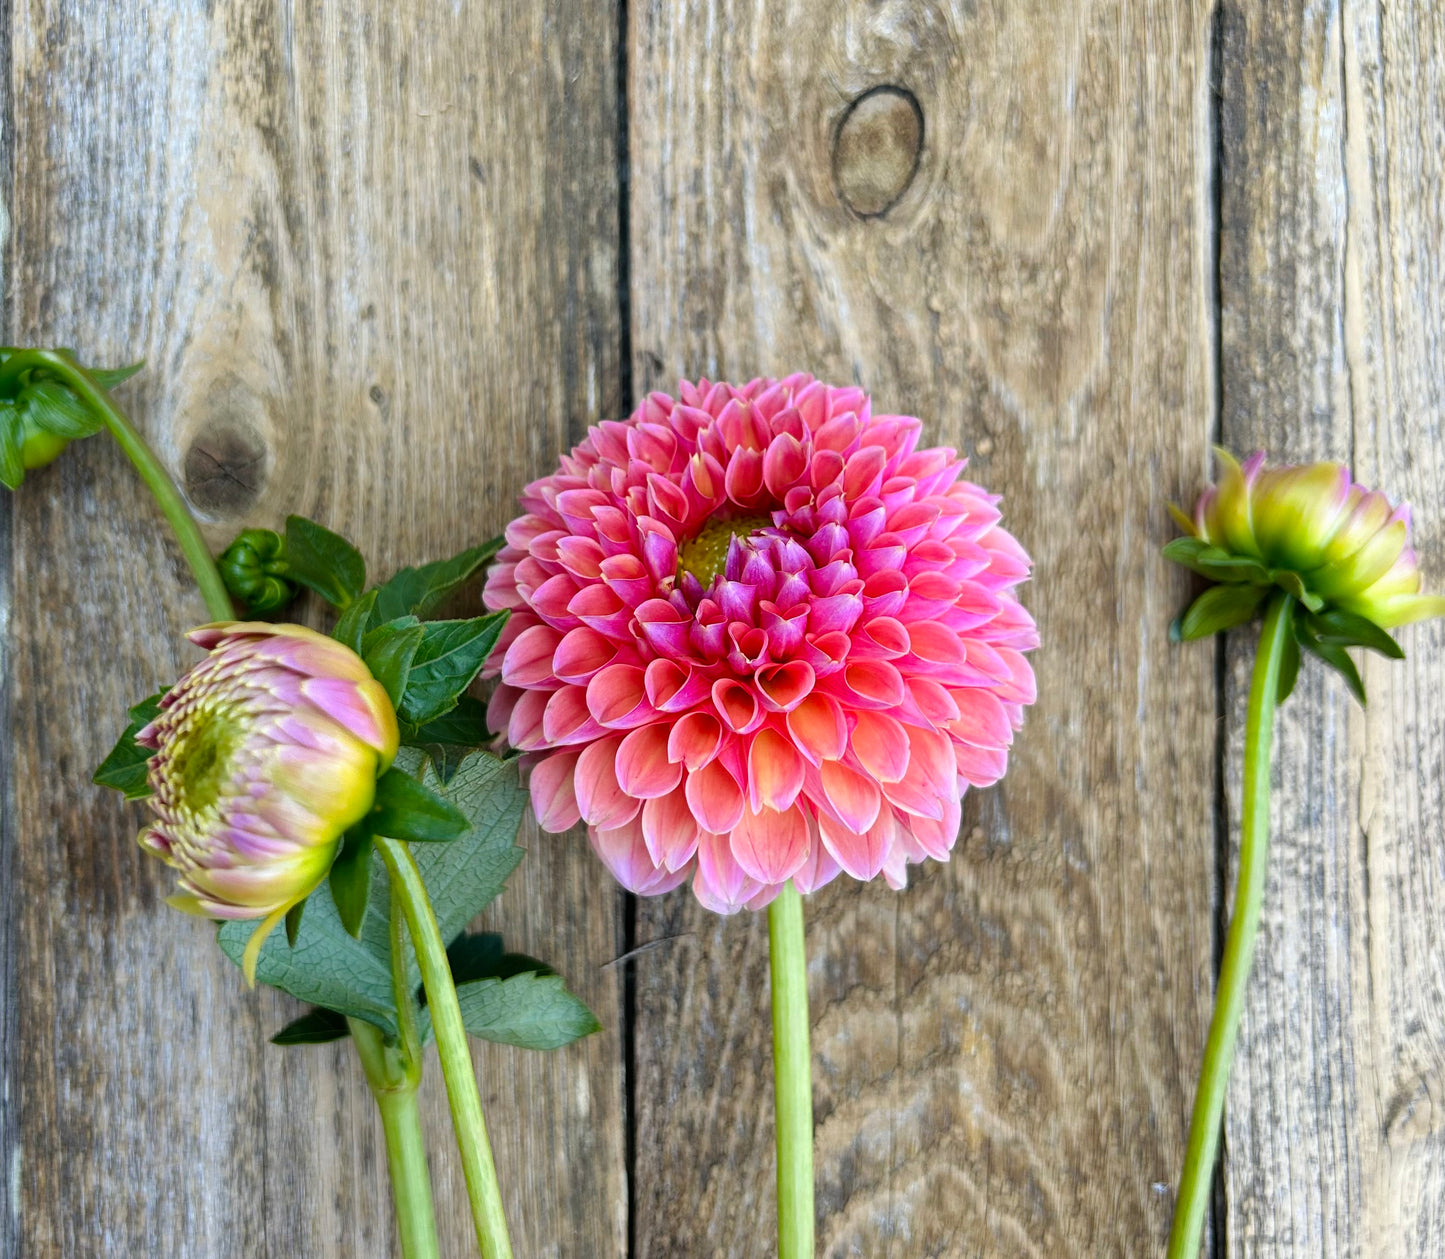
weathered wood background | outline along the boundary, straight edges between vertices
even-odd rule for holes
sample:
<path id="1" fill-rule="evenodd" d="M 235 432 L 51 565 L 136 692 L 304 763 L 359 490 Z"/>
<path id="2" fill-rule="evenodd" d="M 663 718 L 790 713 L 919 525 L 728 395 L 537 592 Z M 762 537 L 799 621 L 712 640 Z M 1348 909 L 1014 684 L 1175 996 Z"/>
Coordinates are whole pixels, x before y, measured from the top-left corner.
<path id="1" fill-rule="evenodd" d="M 1445 588 L 1445 14 L 1432 0 L 1189 3 L 1185 0 L 485 0 L 326 0 L 12 0 L 0 7 L 6 341 L 75 345 L 97 361 L 149 360 L 124 396 L 221 544 L 239 527 L 302 510 L 352 534 L 383 570 L 495 533 L 520 487 L 598 421 L 684 374 L 744 377 L 799 368 L 862 385 L 968 453 L 1037 561 L 1040 696 L 1003 785 L 972 798 L 954 862 L 922 872 L 904 894 L 836 883 L 809 904 L 821 1251 L 831 1256 L 1134 1256 L 1161 1254 L 1208 1010 L 1228 875 L 1249 645 L 1171 647 L 1165 631 L 1188 586 L 1159 559 L 1169 499 L 1189 499 L 1208 473 L 1210 443 L 1351 460 L 1358 474 L 1413 500 L 1426 579 Z M 162 905 L 168 876 L 134 847 L 137 813 L 85 784 L 129 703 L 182 665 L 176 629 L 204 618 L 180 560 L 114 449 L 96 440 L 0 502 L 0 991 L 0 1252 L 7 1256 L 373 1256 L 393 1250 L 380 1131 L 349 1049 L 276 1050 L 265 1039 L 290 1013 L 275 994 L 250 995 L 200 927 Z M 1445 628 L 1406 630 L 1407 666 L 1369 665 L 1369 712 L 1312 672 L 1282 716 L 1272 876 L 1228 1113 L 1213 1255 L 1416 1259 L 1445 1255 Z M 634 905 L 605 884 L 583 841 L 530 839 L 530 855 L 491 923 L 556 962 L 608 1029 L 554 1056 L 482 1047 L 477 1055 L 519 1256 L 763 1256 L 771 1250 L 772 1139 L 764 923 L 705 915 L 685 893 Z M 465 1201 L 435 1069 L 426 1100 L 445 1253 L 471 1253 Z"/>

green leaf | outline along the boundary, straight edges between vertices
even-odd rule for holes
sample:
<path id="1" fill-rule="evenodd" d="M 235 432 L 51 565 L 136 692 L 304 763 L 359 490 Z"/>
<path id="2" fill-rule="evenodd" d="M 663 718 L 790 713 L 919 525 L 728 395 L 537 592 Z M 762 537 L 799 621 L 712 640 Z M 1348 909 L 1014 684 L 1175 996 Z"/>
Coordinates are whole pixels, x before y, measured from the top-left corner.
<path id="1" fill-rule="evenodd" d="M 1297 678 L 1301 660 L 1301 653 L 1299 641 L 1294 633 L 1288 633 L 1284 644 L 1276 695 L 1276 705 L 1283 704 L 1293 691 Z"/>
<path id="2" fill-rule="evenodd" d="M 1405 653 L 1393 637 L 1384 629 L 1363 616 L 1337 609 L 1332 609 L 1312 615 L 1309 627 L 1321 642 L 1346 647 L 1357 646 L 1371 649 L 1391 659 L 1404 659 Z"/>
<path id="3" fill-rule="evenodd" d="M 1163 556 L 1213 581 L 1234 584 L 1268 584 L 1270 580 L 1268 572 L 1262 564 L 1251 558 L 1233 555 L 1196 537 L 1176 538 L 1161 549 Z"/>
<path id="4" fill-rule="evenodd" d="M 353 938 L 343 926 L 327 880 L 311 896 L 293 948 L 280 932 L 272 932 L 261 948 L 256 972 L 258 980 L 306 1002 L 370 1022 L 393 1035 L 397 1030 L 385 921 L 381 923 L 383 946 L 378 952 L 371 942 L 374 914 L 368 913 L 361 940 Z M 227 922 L 219 928 L 218 939 L 224 954 L 238 964 L 257 922 Z M 386 876 L 378 857 L 372 865 L 372 903 L 386 896 Z"/>
<path id="5" fill-rule="evenodd" d="M 362 641 L 361 655 L 371 673 L 385 687 L 394 707 L 399 706 L 405 693 L 414 658 L 425 636 L 425 627 L 414 617 L 408 616 L 378 627 L 367 633 Z"/>
<path id="6" fill-rule="evenodd" d="M 48 432 L 72 440 L 88 437 L 101 430 L 102 422 L 64 383 L 52 380 L 42 380 L 23 389 L 18 398 L 20 407 L 28 416 L 33 425 Z"/>
<path id="7" fill-rule="evenodd" d="M 23 430 L 23 419 L 18 408 L 12 402 L 0 402 L 0 483 L 14 492 L 23 482 L 25 472 L 22 454 Z"/>
<path id="8" fill-rule="evenodd" d="M 424 617 L 473 576 L 503 545 L 504 539 L 499 537 L 447 559 L 418 567 L 404 568 L 378 588 L 377 614 L 384 621 L 408 614 Z"/>
<path id="9" fill-rule="evenodd" d="M 362 644 L 368 629 L 378 596 L 378 591 L 373 589 L 352 603 L 341 616 L 332 632 L 332 637 L 347 646 L 359 655 L 362 654 Z"/>
<path id="10" fill-rule="evenodd" d="M 1337 644 L 1316 641 L 1311 649 L 1321 660 L 1339 673 L 1352 693 L 1363 707 L 1367 702 L 1365 688 L 1357 668 L 1345 648 Z"/>
<path id="11" fill-rule="evenodd" d="M 303 900 L 292 906 L 285 916 L 284 923 L 288 946 L 294 948 L 304 912 L 306 902 Z"/>
<path id="12" fill-rule="evenodd" d="M 450 711 L 478 673 L 501 633 L 507 614 L 500 612 L 466 620 L 426 622 L 426 635 L 413 660 L 406 690 L 398 714 L 410 724 L 419 726 Z"/>
<path id="13" fill-rule="evenodd" d="M 423 747 L 438 744 L 472 748 L 480 747 L 490 741 L 491 735 L 486 723 L 486 704 L 471 696 L 462 696 L 454 709 L 411 730 L 406 741 L 411 745 Z"/>
<path id="14" fill-rule="evenodd" d="M 1268 587 L 1233 585 L 1218 585 L 1205 590 L 1181 617 L 1170 634 L 1181 640 L 1191 641 L 1210 636 L 1245 623 L 1251 619 L 1268 592 Z"/>
<path id="15" fill-rule="evenodd" d="M 346 609 L 360 596 L 365 585 L 365 562 L 360 553 L 342 537 L 303 517 L 292 515 L 286 521 L 286 537 L 289 578 L 308 587 L 338 608 Z"/>
<path id="16" fill-rule="evenodd" d="M 472 696 L 463 695 L 453 710 L 417 728 L 409 727 L 403 731 L 403 740 L 406 744 L 420 748 L 427 754 L 443 785 L 449 783 L 462 763 L 470 752 L 487 743 L 491 736 L 486 724 L 486 705 Z"/>
<path id="17" fill-rule="evenodd" d="M 371 861 L 373 849 L 373 833 L 368 824 L 364 823 L 353 827 L 346 833 L 341 849 L 330 870 L 329 877 L 330 890 L 342 925 L 350 936 L 359 937 L 367 913 L 371 878 Z"/>
<path id="18" fill-rule="evenodd" d="M 319 1008 L 314 1008 L 306 1014 L 292 1021 L 271 1038 L 271 1043 L 280 1046 L 323 1044 L 346 1038 L 350 1033 L 345 1016 L 335 1011 Z"/>
<path id="19" fill-rule="evenodd" d="M 488 1041 L 544 1051 L 559 1048 L 600 1030 L 601 1025 L 589 1008 L 566 988 L 560 976 L 523 973 L 506 979 L 486 978 L 456 985 L 464 1026 L 472 1034 Z M 430 1025 L 429 1012 L 423 1009 L 419 1021 Z"/>
<path id="20" fill-rule="evenodd" d="M 506 952 L 502 935 L 490 932 L 463 933 L 455 939 L 447 949 L 448 960 L 455 984 L 459 984 L 485 978 L 503 979 L 528 972 L 540 975 L 552 975 L 556 972 L 547 964 L 525 954 Z"/>
<path id="21" fill-rule="evenodd" d="M 87 368 L 88 373 L 95 382 L 108 391 L 134 376 L 144 368 L 146 360 L 139 360 L 134 363 L 115 369 L 107 369 Z"/>
<path id="22" fill-rule="evenodd" d="M 453 840 L 468 829 L 468 817 L 438 793 L 403 771 L 392 768 L 378 779 L 375 804 L 369 823 L 374 833 L 401 840 L 427 842 Z"/>
<path id="23" fill-rule="evenodd" d="M 371 856 L 368 906 L 358 940 L 347 934 L 326 880 L 311 896 L 293 949 L 277 931 L 263 943 L 257 965 L 257 979 L 310 1004 L 369 1021 L 391 1035 L 397 1032 L 390 963 L 389 884 L 380 856 Z M 523 854 L 514 841 L 526 801 L 515 764 L 478 751 L 465 760 L 445 795 L 468 819 L 468 829 L 451 843 L 422 845 L 413 850 L 444 939 L 451 940 L 496 897 Z M 238 964 L 256 923 L 234 921 L 219 928 L 222 951 Z M 397 757 L 397 768 L 422 775 L 425 786 L 437 793 L 442 787 L 420 752 L 404 748 Z M 408 970 L 412 987 L 420 983 L 414 960 L 409 957 Z"/>
<path id="24" fill-rule="evenodd" d="M 161 691 L 129 709 L 130 722 L 118 741 L 93 774 L 92 783 L 120 791 L 130 800 L 143 799 L 151 794 L 147 779 L 148 763 L 153 751 L 136 743 L 136 735 L 160 713 L 160 701 L 165 693 Z"/>

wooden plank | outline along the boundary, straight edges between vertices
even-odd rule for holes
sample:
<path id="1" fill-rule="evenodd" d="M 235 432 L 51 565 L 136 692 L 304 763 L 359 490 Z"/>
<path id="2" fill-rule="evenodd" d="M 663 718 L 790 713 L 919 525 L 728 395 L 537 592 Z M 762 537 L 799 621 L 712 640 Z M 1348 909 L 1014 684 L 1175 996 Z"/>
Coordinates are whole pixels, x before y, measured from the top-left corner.
<path id="1" fill-rule="evenodd" d="M 1442 775 L 1440 676 L 1445 639 L 1437 625 L 1402 632 L 1409 663 L 1367 662 L 1370 709 L 1361 713 L 1338 682 L 1311 669 L 1280 717 L 1270 882 L 1227 1118 L 1226 1189 L 1229 1251 L 1242 1255 L 1411 1257 L 1445 1252 L 1445 1110 L 1438 1102 L 1445 1074 L 1445 972 L 1441 971 Z M 1415 503 L 1418 547 L 1429 586 L 1445 588 L 1445 497 L 1442 493 L 1442 280 L 1437 264 L 1445 239 L 1439 138 L 1445 125 L 1445 15 L 1429 3 L 1380 6 L 1345 1 L 1301 10 L 1255 3 L 1224 10 L 1222 265 L 1224 439 L 1232 448 L 1266 447 L 1279 458 L 1347 458 L 1360 478 Z M 1251 641 L 1231 643 L 1228 684 L 1231 731 L 1241 731 Z M 1236 735 L 1229 752 L 1229 782 L 1236 801 L 1242 748 Z"/>
<path id="2" fill-rule="evenodd" d="M 157 7 L 73 0 L 13 6 L 8 336 L 77 346 L 102 363 L 144 353 L 151 367 L 126 395 L 139 421 L 211 520 L 211 538 L 299 509 L 347 531 L 384 571 L 492 535 L 512 513 L 516 490 L 576 440 L 587 421 L 618 411 L 615 11 L 597 5 L 280 4 L 254 0 Z M 174 633 L 203 617 L 180 560 L 114 449 L 97 440 L 33 479 L 16 501 L 5 550 L 11 603 L 6 635 L 5 1082 L 6 1254 L 378 1255 L 394 1245 L 379 1125 L 349 1048 L 279 1051 L 264 1041 L 292 1010 L 276 996 L 248 994 L 209 936 L 160 903 L 170 878 L 134 846 L 139 814 L 84 782 L 120 726 L 122 709 L 188 660 Z M 619 951 L 619 903 L 581 842 L 530 842 L 531 856 L 489 923 L 556 963 L 599 1012 L 609 1031 L 552 1057 L 489 1049 L 479 1055 L 491 1128 L 519 1255 L 614 1255 L 624 1249 L 626 1188 L 619 977 L 599 967 Z M 444 1254 L 474 1252 L 436 1066 L 425 1099 Z"/>
<path id="3" fill-rule="evenodd" d="M 639 393 L 693 373 L 736 378 L 801 368 L 870 388 L 880 408 L 924 415 L 928 438 L 964 448 L 1038 563 L 1025 599 L 1041 622 L 1040 693 L 1002 787 L 973 798 L 952 864 L 920 873 L 906 893 L 836 884 L 809 902 L 821 1253 L 835 1256 L 1156 1254 L 1165 1236 L 1212 983 L 1214 696 L 1211 652 L 1171 648 L 1165 634 L 1187 586 L 1156 554 L 1170 532 L 1163 506 L 1203 473 L 1211 424 L 1209 28 L 1201 6 L 1173 2 L 1084 4 L 651 3 L 628 8 L 632 340 Z M 757 917 L 711 918 L 681 893 L 639 905 L 638 941 L 671 939 L 637 964 L 637 1256 L 759 1254 L 774 1228 L 764 924 Z M 880 92 L 844 127 L 855 99 Z"/>

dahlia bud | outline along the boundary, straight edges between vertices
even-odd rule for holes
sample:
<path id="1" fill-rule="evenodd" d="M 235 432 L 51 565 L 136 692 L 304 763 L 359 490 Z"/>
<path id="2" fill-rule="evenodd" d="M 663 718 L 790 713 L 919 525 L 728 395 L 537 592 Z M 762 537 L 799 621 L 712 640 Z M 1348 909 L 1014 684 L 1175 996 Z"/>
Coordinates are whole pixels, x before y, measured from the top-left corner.
<path id="1" fill-rule="evenodd" d="M 288 579 L 289 567 L 284 539 L 276 532 L 264 529 L 246 529 L 241 532 L 221 555 L 217 564 L 229 593 L 251 614 L 267 614 L 282 611 L 297 595 L 297 585 Z"/>
<path id="2" fill-rule="evenodd" d="M 248 946 L 242 963 L 250 983 L 262 940 L 292 907 L 307 897 L 328 873 L 344 832 L 372 809 L 378 775 L 390 765 L 400 741 L 397 720 L 387 694 L 355 653 L 340 643 L 302 626 L 236 622 L 203 626 L 188 637 L 210 653 L 162 698 L 160 715 L 137 734 L 138 743 L 155 750 L 147 770 L 155 821 L 138 837 L 142 847 L 180 871 L 179 892 L 169 902 L 189 912 L 220 919 L 265 919 Z"/>
<path id="3" fill-rule="evenodd" d="M 1251 455 L 1242 465 L 1221 449 L 1222 475 L 1200 498 L 1192 520 L 1175 510 L 1175 518 L 1194 538 L 1178 540 L 1166 549 L 1170 557 L 1214 580 L 1264 589 L 1277 585 L 1297 597 L 1311 613 L 1330 611 L 1363 618 L 1384 630 L 1445 613 L 1445 598 L 1419 593 L 1422 582 L 1416 555 L 1409 544 L 1410 510 L 1405 503 L 1393 508 L 1384 494 L 1353 483 L 1347 466 L 1335 462 L 1267 467 L 1262 451 Z"/>

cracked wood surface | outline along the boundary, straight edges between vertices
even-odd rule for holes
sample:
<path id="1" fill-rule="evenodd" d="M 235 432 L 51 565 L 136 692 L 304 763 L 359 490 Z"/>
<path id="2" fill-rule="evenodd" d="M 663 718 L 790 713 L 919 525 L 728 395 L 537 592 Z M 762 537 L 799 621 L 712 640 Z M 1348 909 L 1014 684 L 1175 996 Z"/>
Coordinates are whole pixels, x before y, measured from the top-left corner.
<path id="1" fill-rule="evenodd" d="M 918 871 L 905 894 L 839 882 L 808 902 L 820 1252 L 830 1256 L 1131 1256 L 1162 1253 L 1213 982 L 1217 900 L 1215 655 L 1165 638 L 1189 585 L 1156 554 L 1172 531 L 1163 508 L 1203 484 L 1211 438 L 1291 457 L 1337 456 L 1415 505 L 1427 581 L 1443 589 L 1445 15 L 1429 3 L 1198 4 L 1183 0 L 996 0 L 423 4 L 33 0 L 3 5 L 6 340 L 73 344 L 100 362 L 144 353 L 151 366 L 122 395 L 222 544 L 238 527 L 302 510 L 353 534 L 380 572 L 494 534 L 521 488 L 597 420 L 679 377 L 807 370 L 869 387 L 879 407 L 921 414 L 930 441 L 958 445 L 1038 564 L 1024 598 L 1041 623 L 1040 691 L 1002 785 L 971 797 L 953 863 Z M 264 1042 L 293 1009 L 275 994 L 247 994 L 201 928 L 163 906 L 168 877 L 133 846 L 138 813 L 83 783 L 131 702 L 188 659 L 172 632 L 203 616 L 179 559 L 113 448 L 83 445 L 0 504 L 0 782 L 1 1253 L 23 1255 L 376 1256 L 394 1246 L 376 1115 L 347 1048 L 279 1051 Z M 1439 686 L 1445 630 L 1407 630 L 1408 665 L 1369 664 L 1370 712 L 1310 672 L 1281 718 L 1271 885 L 1227 1118 L 1222 1255 L 1407 1259 L 1445 1254 L 1445 838 Z M 558 965 L 608 1029 L 560 1055 L 482 1048 L 478 1065 L 519 1256 L 759 1256 L 772 1250 L 772 1130 L 764 920 L 703 914 L 684 891 L 636 906 L 631 1025 L 621 966 L 627 912 L 578 837 L 527 834 L 528 857 L 486 924 Z M 424 1100 L 444 1255 L 473 1253 L 435 1062 Z M 1228 799 L 1236 801 L 1248 642 L 1235 636 L 1223 674 Z"/>

